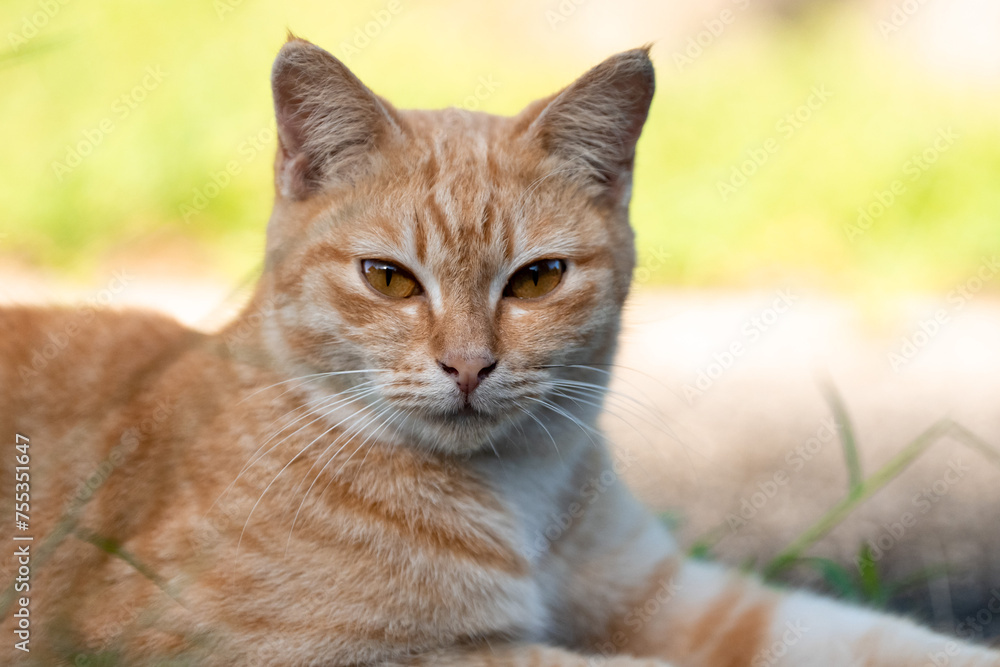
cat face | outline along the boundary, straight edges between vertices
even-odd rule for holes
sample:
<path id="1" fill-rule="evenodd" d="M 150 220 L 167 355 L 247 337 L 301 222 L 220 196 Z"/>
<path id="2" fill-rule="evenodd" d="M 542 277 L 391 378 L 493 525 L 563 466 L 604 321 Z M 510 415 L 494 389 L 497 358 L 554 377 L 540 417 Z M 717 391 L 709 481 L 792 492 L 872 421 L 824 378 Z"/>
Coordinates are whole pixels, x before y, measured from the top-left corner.
<path id="1" fill-rule="evenodd" d="M 607 61 L 558 95 L 532 105 L 515 118 L 503 118 L 465 111 L 399 112 L 369 91 L 336 59 L 313 45 L 295 39 L 285 46 L 275 65 L 273 81 L 280 142 L 276 168 L 277 203 L 269 228 L 266 282 L 278 307 L 268 338 L 275 353 L 297 374 L 360 371 L 330 377 L 326 388 L 350 388 L 382 434 L 448 452 L 468 452 L 486 447 L 525 420 L 552 419 L 558 381 L 573 377 L 579 366 L 609 363 L 633 265 L 632 233 L 626 221 L 634 147 L 652 96 L 652 69 L 645 51 L 628 52 Z M 585 381 L 601 384 L 606 375 L 590 373 Z M 586 403 L 575 402 L 561 409 L 575 410 Z"/>

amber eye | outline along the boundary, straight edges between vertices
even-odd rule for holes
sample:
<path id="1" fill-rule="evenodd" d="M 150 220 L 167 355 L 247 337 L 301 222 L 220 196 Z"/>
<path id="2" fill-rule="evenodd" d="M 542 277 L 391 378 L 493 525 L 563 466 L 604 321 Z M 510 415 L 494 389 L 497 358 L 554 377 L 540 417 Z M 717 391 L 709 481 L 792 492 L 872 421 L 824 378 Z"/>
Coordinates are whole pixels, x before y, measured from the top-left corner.
<path id="1" fill-rule="evenodd" d="M 410 272 L 394 264 L 385 261 L 368 259 L 362 262 L 362 270 L 369 284 L 381 293 L 394 298 L 406 298 L 420 294 L 422 290 L 419 284 Z"/>
<path id="2" fill-rule="evenodd" d="M 523 299 L 537 298 L 551 292 L 559 283 L 565 271 L 565 263 L 558 259 L 547 259 L 534 262 L 518 270 L 511 278 L 505 290 L 505 295 Z"/>

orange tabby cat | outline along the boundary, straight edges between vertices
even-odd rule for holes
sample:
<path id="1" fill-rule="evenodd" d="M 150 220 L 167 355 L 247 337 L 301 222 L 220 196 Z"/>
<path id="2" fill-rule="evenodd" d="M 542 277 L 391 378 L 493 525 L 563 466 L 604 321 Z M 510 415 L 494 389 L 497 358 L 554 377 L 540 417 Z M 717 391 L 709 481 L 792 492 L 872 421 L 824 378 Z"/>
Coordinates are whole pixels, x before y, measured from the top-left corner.
<path id="1" fill-rule="evenodd" d="M 281 49 L 272 74 L 277 123 L 276 202 L 267 233 L 266 269 L 247 311 L 220 334 L 203 336 L 155 314 L 12 308 L 0 311 L 0 436 L 6 444 L 1 498 L 24 494 L 27 529 L 5 518 L 9 586 L 3 599 L 3 664 L 380 665 L 672 665 L 690 667 L 789 665 L 1000 665 L 1000 655 L 938 636 L 908 622 L 797 592 L 780 593 L 715 565 L 685 560 L 663 527 L 637 504 L 618 479 L 619 466 L 594 430 L 634 264 L 628 216 L 634 150 L 653 94 L 653 69 L 645 49 L 614 55 L 561 92 L 509 119 L 456 110 L 400 112 L 372 93 L 329 53 L 294 37 Z"/>

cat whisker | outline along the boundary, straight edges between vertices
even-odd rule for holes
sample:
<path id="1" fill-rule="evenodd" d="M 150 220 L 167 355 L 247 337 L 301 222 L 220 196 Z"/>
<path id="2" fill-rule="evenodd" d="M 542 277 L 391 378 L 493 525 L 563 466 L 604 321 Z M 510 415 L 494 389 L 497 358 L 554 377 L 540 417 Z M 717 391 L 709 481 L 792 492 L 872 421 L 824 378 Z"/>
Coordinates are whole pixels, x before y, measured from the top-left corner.
<path id="1" fill-rule="evenodd" d="M 300 502 L 292 521 L 287 539 L 285 552 L 286 556 L 293 534 L 294 529 L 301 511 L 313 488 L 326 469 L 354 437 L 362 432 L 365 427 L 381 418 L 381 416 L 392 410 L 393 414 L 388 422 L 384 422 L 376 431 L 370 434 L 365 439 L 348 457 L 338 471 L 333 475 L 324 488 L 321 495 L 340 474 L 353 455 L 367 444 L 371 439 L 374 447 L 374 440 L 400 411 L 389 406 L 369 418 L 367 422 L 353 428 L 350 436 L 341 448 L 334 453 L 318 472 L 303 496 Z M 333 444 L 331 444 L 319 457 L 317 461 L 321 459 Z"/>
<path id="2" fill-rule="evenodd" d="M 540 418 L 527 409 L 520 406 L 517 407 L 533 420 L 543 429 L 550 439 L 557 454 L 561 458 L 558 446 L 554 438 L 549 430 Z"/>
<path id="3" fill-rule="evenodd" d="M 397 408 L 389 418 L 376 432 L 372 434 L 362 443 L 361 447 L 371 439 L 371 444 L 369 445 L 364 457 L 358 466 L 358 474 L 360 474 L 360 470 L 366 460 L 368 455 L 377 443 L 376 437 L 385 432 L 386 428 L 399 416 L 409 414 L 409 410 L 406 410 Z M 347 462 L 346 460 L 344 465 L 334 477 L 338 476 Z M 328 482 L 327 486 L 321 491 L 321 495 L 329 485 L 332 482 Z M 398 436 L 398 425 L 396 431 Z"/>
<path id="4" fill-rule="evenodd" d="M 209 514 L 223 497 L 229 492 L 248 470 L 288 439 L 304 429 L 329 415 L 331 410 L 341 406 L 362 399 L 378 389 L 359 386 L 317 400 L 323 404 L 315 408 L 309 409 L 306 413 L 280 429 L 271 436 L 251 454 L 250 459 L 243 467 L 234 479 L 220 494 L 204 514 Z M 292 426 L 299 421 L 311 415 L 316 415 L 316 417 L 276 443 L 264 453 L 259 454 L 270 441 L 284 430 Z M 362 393 L 337 400 L 344 394 L 352 394 L 359 391 Z M 319 410 L 328 410 L 324 413 L 320 413 Z"/>
<path id="5" fill-rule="evenodd" d="M 650 404 L 640 400 L 628 394 L 599 385 L 584 382 L 577 380 L 554 379 L 553 381 L 560 383 L 572 383 L 581 387 L 588 386 L 598 389 L 609 396 L 614 396 L 633 404 L 655 421 L 655 425 L 681 446 L 687 453 L 691 449 L 687 444 L 666 421 L 661 411 Z M 619 374 L 613 373 L 607 370 L 590 365 L 574 364 L 567 365 L 553 365 L 541 366 L 537 368 L 571 368 L 589 370 L 603 374 L 610 378 L 614 377 L 619 379 L 638 392 L 642 393 L 640 389 Z M 676 394 L 653 376 L 638 370 L 623 366 L 608 363 L 608 366 L 641 374 L 653 380 L 676 396 Z"/>
<path id="6" fill-rule="evenodd" d="M 340 476 L 347 464 L 356 452 L 370 440 L 372 440 L 384 431 L 385 428 L 398 413 L 399 415 L 399 410 L 390 406 L 373 417 L 369 423 L 373 423 L 377 421 L 391 409 L 393 410 L 393 414 L 390 416 L 390 420 L 381 424 L 374 432 L 369 434 L 361 444 L 361 445 L 352 452 L 344 462 L 333 477 L 335 478 Z"/>
<path id="7" fill-rule="evenodd" d="M 609 406 L 605 406 L 605 411 L 628 424 L 635 432 L 641 435 L 635 424 L 614 412 L 613 408 L 623 409 L 629 415 L 657 429 L 679 445 L 692 470 L 697 474 L 697 469 L 694 464 L 692 456 L 692 450 L 686 442 L 680 438 L 674 429 L 665 422 L 660 412 L 653 407 L 624 393 L 608 389 L 604 386 L 575 380 L 568 380 L 556 378 L 550 380 L 554 387 L 567 391 L 574 390 L 585 396 L 589 392 L 591 397 L 626 402 L 639 410 L 629 410 L 625 405 L 613 403 Z M 649 439 L 642 435 L 651 452 L 659 451 Z M 605 373 L 603 369 L 590 369 Z"/>
<path id="8" fill-rule="evenodd" d="M 576 393 L 591 398 L 610 401 L 615 400 L 621 402 L 616 404 L 630 415 L 662 430 L 673 438 L 675 435 L 650 407 L 623 394 L 608 391 L 598 385 L 592 385 L 585 383 L 557 379 L 551 382 L 555 388 Z M 594 403 L 594 407 L 603 407 Z"/>
<path id="9" fill-rule="evenodd" d="M 370 444 L 359 466 L 359 473 L 368 455 L 375 446 L 377 442 L 375 438 L 384 431 L 387 426 L 399 415 L 404 412 L 396 408 L 388 421 L 382 424 L 377 431 L 371 434 L 355 449 L 337 472 L 331 476 L 329 481 L 320 492 L 321 497 L 333 481 L 338 478 L 351 457 L 371 440 Z M 326 468 L 346 446 L 346 442 L 326 463 L 313 480 L 300 503 L 292 522 L 286 543 L 285 554 L 286 558 L 298 516 L 311 490 Z M 354 431 L 351 437 L 360 433 L 363 428 L 374 421 L 387 412 L 391 408 L 387 408 Z"/>
<path id="10" fill-rule="evenodd" d="M 238 405 L 262 392 L 275 387 L 293 382 L 300 382 L 302 383 L 283 392 L 279 397 L 303 384 L 325 378 L 351 374 L 365 373 L 392 372 L 391 369 L 361 369 L 357 370 L 335 371 L 316 373 L 292 378 L 271 384 L 256 390 L 240 400 L 237 404 Z"/>
<path id="11" fill-rule="evenodd" d="M 370 422 L 373 416 L 372 414 L 363 414 L 359 412 L 350 416 L 367 418 L 367 422 L 363 420 L 350 425 L 323 449 L 316 458 L 316 459 L 304 475 L 293 491 L 293 496 L 297 495 L 302 485 L 322 459 L 325 457 L 327 452 L 343 440 L 344 444 L 332 456 L 335 457 L 344 449 L 353 437 L 361 432 L 366 424 Z M 383 400 L 378 398 L 371 407 L 374 409 L 383 410 Z"/>
<path id="12" fill-rule="evenodd" d="M 599 446 L 598 442 L 594 440 L 594 435 L 601 439 L 601 434 L 595 429 L 582 422 L 581 420 L 552 402 L 544 399 L 529 398 L 554 412 L 562 416 L 581 428 L 595 447 Z"/>
<path id="13" fill-rule="evenodd" d="M 611 363 L 609 364 L 556 364 L 539 366 L 535 368 L 568 368 L 588 370 L 601 373 L 610 378 L 615 378 L 626 384 L 640 394 L 646 393 L 631 382 L 621 373 L 615 373 L 604 368 L 599 368 L 602 366 L 638 374 L 654 382 L 656 385 L 676 398 L 681 399 L 677 392 L 658 378 L 644 371 L 630 367 L 618 364 Z"/>
<path id="14" fill-rule="evenodd" d="M 309 407 L 305 413 L 275 432 L 265 440 L 262 446 L 267 444 L 272 438 L 276 436 L 282 431 L 289 428 L 310 415 L 317 414 L 316 410 L 329 406 L 329 399 L 337 397 L 349 392 L 369 387 L 375 383 L 373 379 L 351 387 L 336 394 L 318 397 L 307 402 L 289 411 L 272 421 L 265 430 L 269 432 L 275 424 L 297 410 Z M 250 464 L 244 467 L 245 470 Z M 319 404 L 319 408 L 315 407 Z"/>
<path id="15" fill-rule="evenodd" d="M 555 389 L 554 394 L 575 402 L 579 404 L 587 405 L 601 409 L 606 413 L 618 419 L 630 427 L 644 442 L 651 451 L 655 451 L 655 446 L 641 430 L 637 428 L 633 422 L 618 414 L 612 410 L 606 408 L 597 403 L 565 393 Z M 642 418 L 633 414 L 632 417 Z"/>
<path id="16" fill-rule="evenodd" d="M 244 534 L 254 512 L 268 491 L 286 469 L 290 466 L 309 449 L 321 438 L 335 429 L 347 420 L 360 415 L 356 412 L 349 415 L 336 424 L 325 431 L 315 438 L 290 459 L 274 476 L 261 493 L 257 500 L 252 507 L 244 523 L 237 545 L 237 555 L 238 555 Z M 374 388 L 367 391 L 374 393 L 378 388 Z M 287 437 L 275 445 L 275 448 L 282 443 Z M 361 397 L 355 397 L 351 402 L 357 400 Z"/>
<path id="17" fill-rule="evenodd" d="M 349 401 L 345 399 L 333 405 L 327 404 L 322 405 L 319 409 L 324 409 L 326 412 L 310 422 L 301 427 L 278 443 L 282 442 L 310 425 L 329 415 L 334 407 L 338 407 L 341 402 L 351 403 L 358 399 L 366 397 L 393 385 L 393 383 L 382 383 L 375 387 L 369 387 L 377 383 L 375 380 L 364 382 L 350 388 L 329 396 L 320 397 L 319 401 L 323 401 L 356 391 L 365 388 L 366 390 Z M 270 436 L 261 448 L 282 431 L 289 428 L 302 419 L 312 414 L 318 414 L 317 409 L 314 408 Z M 257 461 L 253 461 L 243 468 L 245 469 Z"/>
<path id="18" fill-rule="evenodd" d="M 377 392 L 377 387 L 369 387 L 357 386 L 323 399 L 318 407 L 310 408 L 306 413 L 280 429 L 268 438 L 254 453 L 251 458 L 241 471 L 241 474 L 253 466 L 277 447 L 304 429 L 329 416 L 333 410 L 344 405 L 348 405 Z M 258 454 L 269 442 L 283 431 L 290 428 L 303 419 L 313 415 L 315 418 L 303 425 L 274 444 L 270 449 L 258 456 Z M 345 394 L 348 395 L 343 398 L 337 398 Z"/>

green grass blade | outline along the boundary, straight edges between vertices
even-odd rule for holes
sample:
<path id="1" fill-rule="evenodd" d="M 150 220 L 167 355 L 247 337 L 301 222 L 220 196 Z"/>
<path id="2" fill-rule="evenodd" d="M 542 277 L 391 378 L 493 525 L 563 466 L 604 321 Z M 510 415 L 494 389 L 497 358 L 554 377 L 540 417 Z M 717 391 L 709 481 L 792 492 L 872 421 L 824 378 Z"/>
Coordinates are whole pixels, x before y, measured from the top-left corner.
<path id="1" fill-rule="evenodd" d="M 767 565 L 763 572 L 764 576 L 769 579 L 799 558 L 803 551 L 811 546 L 836 526 L 859 505 L 873 495 L 899 474 L 930 446 L 951 429 L 953 423 L 947 419 L 936 422 L 910 443 L 898 454 L 863 482 L 855 493 L 851 494 L 832 508 L 815 523 L 802 533 L 787 547 Z"/>
<path id="2" fill-rule="evenodd" d="M 888 600 L 887 589 L 883 582 L 868 543 L 863 543 L 859 550 L 857 559 L 858 579 L 862 594 L 862 599 L 878 606 L 884 606 Z"/>
<path id="3" fill-rule="evenodd" d="M 844 455 L 849 477 L 849 493 L 853 495 L 859 493 L 864 479 L 857 448 L 857 442 L 853 427 L 842 398 L 832 382 L 827 381 L 824 387 L 824 395 L 831 408 L 837 428 Z"/>
<path id="4" fill-rule="evenodd" d="M 824 582 L 831 591 L 843 599 L 854 600 L 860 599 L 856 582 L 849 571 L 843 566 L 831 559 L 819 557 L 806 557 L 789 564 L 801 564 L 817 571 L 821 575 Z"/>
<path id="5" fill-rule="evenodd" d="M 992 463 L 1000 468 L 1000 452 L 994 447 L 977 435 L 957 422 L 952 422 L 951 427 L 953 437 L 985 456 Z"/>

